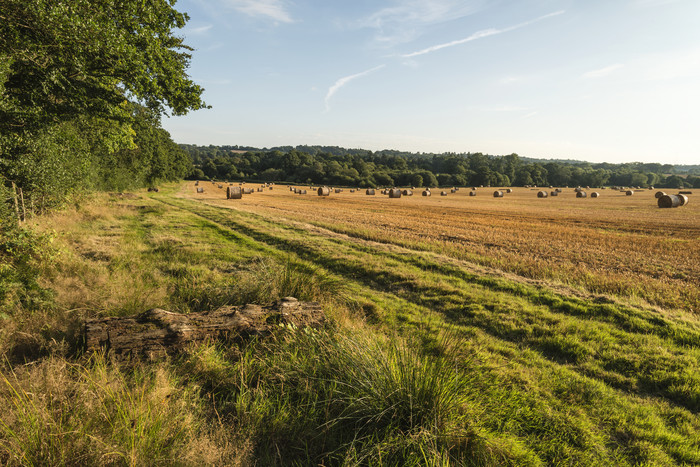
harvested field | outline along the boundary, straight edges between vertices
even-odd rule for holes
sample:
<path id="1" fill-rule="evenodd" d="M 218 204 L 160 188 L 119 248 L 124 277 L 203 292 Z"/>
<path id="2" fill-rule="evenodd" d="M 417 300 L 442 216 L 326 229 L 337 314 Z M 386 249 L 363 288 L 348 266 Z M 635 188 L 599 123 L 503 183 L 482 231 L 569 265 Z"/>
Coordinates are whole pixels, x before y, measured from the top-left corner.
<path id="1" fill-rule="evenodd" d="M 306 222 L 352 236 L 434 252 L 520 276 L 578 288 L 586 292 L 612 295 L 656 305 L 693 311 L 700 309 L 700 203 L 690 203 L 682 209 L 659 210 L 654 191 L 641 191 L 630 197 L 624 192 L 609 192 L 603 204 L 589 199 L 577 199 L 574 190 L 564 190 L 556 198 L 540 199 L 528 188 L 515 188 L 506 200 L 489 197 L 470 197 L 465 190 L 446 197 L 405 197 L 389 202 L 386 196 L 372 198 L 360 193 L 335 193 L 328 197 L 296 198 L 285 192 L 268 192 L 245 197 L 236 209 Z M 197 198 L 211 204 L 225 204 L 225 194 L 213 190 Z M 193 187 L 189 186 L 180 196 L 193 197 Z"/>

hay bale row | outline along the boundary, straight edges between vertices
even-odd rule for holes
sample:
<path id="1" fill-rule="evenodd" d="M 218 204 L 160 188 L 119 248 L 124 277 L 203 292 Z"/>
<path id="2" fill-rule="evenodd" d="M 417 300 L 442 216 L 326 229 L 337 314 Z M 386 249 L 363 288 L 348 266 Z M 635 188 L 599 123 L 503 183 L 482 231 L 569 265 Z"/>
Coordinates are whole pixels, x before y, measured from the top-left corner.
<path id="1" fill-rule="evenodd" d="M 240 186 L 229 186 L 227 189 L 227 199 L 241 199 L 242 197 L 242 190 Z"/>
<path id="2" fill-rule="evenodd" d="M 689 198 L 684 194 L 680 194 L 674 195 L 665 195 L 658 198 L 658 208 L 673 208 L 683 206 L 689 203 Z"/>
<path id="3" fill-rule="evenodd" d="M 402 191 L 399 189 L 394 188 L 389 190 L 388 191 L 389 198 L 401 198 L 402 194 Z"/>

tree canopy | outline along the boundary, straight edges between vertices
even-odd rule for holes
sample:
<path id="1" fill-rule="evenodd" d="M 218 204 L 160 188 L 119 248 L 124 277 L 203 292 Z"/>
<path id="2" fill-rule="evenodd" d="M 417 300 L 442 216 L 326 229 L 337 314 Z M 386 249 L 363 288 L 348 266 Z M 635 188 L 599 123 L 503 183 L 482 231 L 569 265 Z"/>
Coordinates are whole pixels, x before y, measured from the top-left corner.
<path id="1" fill-rule="evenodd" d="M 690 173 L 683 176 L 668 174 L 675 169 L 670 165 L 634 163 L 628 164 L 591 164 L 586 162 L 544 161 L 530 160 L 514 154 L 497 156 L 475 153 L 418 154 L 387 150 L 374 152 L 365 150 L 307 146 L 274 148 L 269 150 L 259 150 L 234 146 L 211 146 L 180 145 L 189 153 L 195 167 L 192 177 L 224 180 L 285 181 L 297 183 L 324 184 L 368 187 L 385 186 L 474 186 L 523 186 L 527 185 L 548 186 L 597 186 L 609 185 L 632 186 L 689 186 L 700 187 L 700 178 Z"/>
<path id="2" fill-rule="evenodd" d="M 59 189 L 53 193 L 69 194 L 74 186 L 116 187 L 125 185 L 114 181 L 121 178 L 130 185 L 185 176 L 190 169 L 190 162 L 159 125 L 163 114 L 181 115 L 206 106 L 201 97 L 203 90 L 187 76 L 191 49 L 174 32 L 185 25 L 188 17 L 174 8 L 175 0 L 0 0 L 0 184 L 12 183 L 27 196 L 39 195 L 38 190 Z"/>

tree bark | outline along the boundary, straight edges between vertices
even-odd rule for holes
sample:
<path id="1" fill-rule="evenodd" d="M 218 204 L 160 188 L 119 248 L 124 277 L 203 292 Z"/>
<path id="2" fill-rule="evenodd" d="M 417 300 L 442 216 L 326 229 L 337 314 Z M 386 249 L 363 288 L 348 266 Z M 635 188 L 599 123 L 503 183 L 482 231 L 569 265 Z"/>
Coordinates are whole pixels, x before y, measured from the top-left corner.
<path id="1" fill-rule="evenodd" d="M 270 307 L 250 304 L 242 307 L 224 307 L 217 310 L 203 313 L 181 314 L 155 308 L 134 317 L 114 317 L 88 320 L 85 324 L 85 341 L 88 352 L 105 349 L 117 355 L 126 354 L 140 354 L 155 355 L 174 352 L 181 350 L 190 344 L 210 340 L 232 340 L 267 334 L 285 325 L 319 327 L 325 322 L 325 314 L 317 302 L 301 302 L 292 297 L 286 297 Z"/>

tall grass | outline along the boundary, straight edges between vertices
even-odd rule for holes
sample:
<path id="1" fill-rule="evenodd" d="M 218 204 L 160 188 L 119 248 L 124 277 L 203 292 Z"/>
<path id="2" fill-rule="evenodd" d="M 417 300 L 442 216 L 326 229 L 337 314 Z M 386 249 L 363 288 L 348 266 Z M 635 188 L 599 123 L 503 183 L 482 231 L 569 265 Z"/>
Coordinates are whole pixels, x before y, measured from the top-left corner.
<path id="1" fill-rule="evenodd" d="M 148 367 L 139 364 L 129 369 L 110 363 L 100 354 L 83 363 L 69 363 L 63 359 L 49 358 L 31 368 L 5 376 L 0 381 L 0 462 L 4 465 L 172 465 L 197 456 L 202 462 L 220 460 L 230 454 L 209 441 L 210 431 L 205 425 L 201 409 L 202 402 L 194 387 L 182 386 L 181 382 L 165 364 Z"/>
<path id="2" fill-rule="evenodd" d="M 501 448 L 478 434 L 476 414 L 468 395 L 474 369 L 469 361 L 458 361 L 447 353 L 441 356 L 429 355 L 399 339 L 385 339 L 371 333 L 362 335 L 330 331 L 290 329 L 269 340 L 250 343 L 241 354 L 232 354 L 222 347 L 210 346 L 201 347 L 190 355 L 183 365 L 184 372 L 212 393 L 217 402 L 217 414 L 236 419 L 248 438 L 256 440 L 256 457 L 266 465 L 310 464 L 339 465 L 433 465 L 494 463 L 497 458 L 506 463 L 527 458 L 530 453 Z"/>

